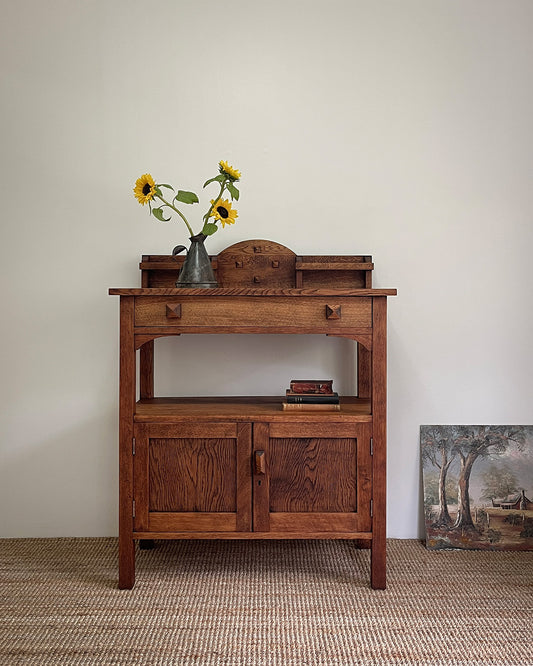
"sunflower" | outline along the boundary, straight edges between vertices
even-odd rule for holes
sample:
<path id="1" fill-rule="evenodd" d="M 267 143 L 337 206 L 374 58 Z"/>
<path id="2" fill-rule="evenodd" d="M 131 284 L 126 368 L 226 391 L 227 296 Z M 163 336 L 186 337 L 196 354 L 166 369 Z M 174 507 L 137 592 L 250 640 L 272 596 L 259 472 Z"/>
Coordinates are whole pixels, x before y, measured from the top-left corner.
<path id="1" fill-rule="evenodd" d="M 219 163 L 219 169 L 220 173 L 226 176 L 233 182 L 237 181 L 241 178 L 241 173 L 236 169 L 235 169 L 226 162 L 221 160 Z"/>
<path id="2" fill-rule="evenodd" d="M 220 221 L 222 224 L 223 229 L 226 224 L 235 224 L 235 219 L 238 215 L 237 211 L 232 208 L 232 204 L 227 200 L 218 199 L 217 201 L 211 200 L 212 208 L 210 215 L 214 217 L 216 221 Z"/>
<path id="3" fill-rule="evenodd" d="M 156 192 L 156 185 L 151 175 L 147 173 L 137 179 L 134 190 L 134 195 L 142 206 L 143 205 L 154 199 Z"/>

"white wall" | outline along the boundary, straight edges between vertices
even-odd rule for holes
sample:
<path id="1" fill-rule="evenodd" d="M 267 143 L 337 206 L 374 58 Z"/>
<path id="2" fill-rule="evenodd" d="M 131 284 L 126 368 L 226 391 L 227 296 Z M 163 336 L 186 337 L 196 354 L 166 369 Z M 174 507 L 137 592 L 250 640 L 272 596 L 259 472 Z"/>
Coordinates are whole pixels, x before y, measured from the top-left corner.
<path id="1" fill-rule="evenodd" d="M 389 300 L 389 537 L 417 537 L 420 533 L 419 425 L 427 423 L 531 423 L 533 362 L 529 344 L 532 336 L 533 152 L 533 3 L 529 0 L 365 0 L 233 2 L 161 0 L 153 5 L 135 0 L 30 0 L 3 5 L 0 41 L 2 94 L 1 151 L 2 251 L 0 536 L 114 535 L 117 531 L 117 345 L 118 299 L 107 295 L 107 288 L 139 285 L 138 262 L 141 253 L 166 253 L 187 238 L 181 222 L 157 223 L 133 198 L 132 187 L 137 176 L 149 170 L 157 180 L 197 191 L 224 158 L 243 172 L 238 223 L 210 238 L 211 253 L 246 238 L 270 238 L 300 253 L 373 254 L 376 287 L 398 287 L 399 296 Z M 237 338 L 176 339 L 161 341 L 161 391 L 174 391 L 173 380 L 187 376 L 189 394 L 205 391 L 206 376 L 212 393 L 278 393 L 295 374 L 333 375 L 341 388 L 351 379 L 337 355 L 346 352 L 345 341 L 310 340 L 306 347 L 284 338 Z M 174 360 L 181 347 L 202 353 L 201 382 Z M 225 357 L 244 359 L 238 374 L 219 390 L 217 380 L 232 371 Z M 271 365 L 258 371 L 255 359 L 261 349 Z"/>

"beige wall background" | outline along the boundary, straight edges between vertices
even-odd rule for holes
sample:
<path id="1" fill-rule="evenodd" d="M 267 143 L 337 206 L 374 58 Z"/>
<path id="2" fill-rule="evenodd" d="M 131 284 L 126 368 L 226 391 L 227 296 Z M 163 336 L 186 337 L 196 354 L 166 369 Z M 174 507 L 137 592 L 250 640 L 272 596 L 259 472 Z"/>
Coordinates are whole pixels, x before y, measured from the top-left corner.
<path id="1" fill-rule="evenodd" d="M 187 238 L 182 222 L 157 223 L 132 197 L 135 178 L 149 170 L 158 181 L 197 191 L 223 158 L 243 172 L 238 222 L 209 239 L 209 250 L 215 254 L 228 245 L 249 238 L 274 239 L 303 254 L 373 254 L 376 287 L 398 287 L 399 295 L 389 301 L 389 413 L 388 536 L 414 539 L 421 533 L 420 425 L 431 423 L 532 423 L 532 410 L 533 92 L 533 3 L 528 0 L 365 0 L 234 2 L 163 0 L 153 5 L 135 0 L 28 0 L 3 4 L 0 32 L 2 249 L 0 537 L 115 535 L 117 531 L 118 298 L 107 296 L 107 288 L 139 285 L 138 263 L 141 253 L 166 253 Z M 353 370 L 346 341 L 266 336 L 207 337 L 159 341 L 158 387 L 161 394 L 279 393 L 295 375 L 333 376 L 341 391 L 349 391 Z M 202 203 L 215 194 L 206 189 Z"/>

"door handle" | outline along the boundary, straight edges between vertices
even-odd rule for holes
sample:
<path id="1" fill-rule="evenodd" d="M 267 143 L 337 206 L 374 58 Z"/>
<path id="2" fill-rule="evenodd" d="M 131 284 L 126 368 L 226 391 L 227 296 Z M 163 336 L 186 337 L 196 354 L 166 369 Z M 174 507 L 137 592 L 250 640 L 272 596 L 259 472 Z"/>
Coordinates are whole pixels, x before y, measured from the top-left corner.
<path id="1" fill-rule="evenodd" d="M 254 475 L 264 475 L 266 472 L 266 462 L 265 451 L 261 450 L 254 451 Z"/>

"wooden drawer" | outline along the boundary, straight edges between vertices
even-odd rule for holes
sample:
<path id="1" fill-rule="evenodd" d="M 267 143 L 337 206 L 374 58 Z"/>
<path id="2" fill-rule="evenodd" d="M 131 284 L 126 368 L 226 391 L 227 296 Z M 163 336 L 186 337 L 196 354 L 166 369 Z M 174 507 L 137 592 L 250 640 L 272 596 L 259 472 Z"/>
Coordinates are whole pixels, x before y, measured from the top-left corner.
<path id="1" fill-rule="evenodd" d="M 295 298 L 273 297 L 244 297 L 240 298 L 204 297 L 191 299 L 176 297 L 155 296 L 139 298 L 135 300 L 135 325 L 143 327 L 158 327 L 162 326 L 189 327 L 196 329 L 203 327 L 226 327 L 234 329 L 244 327 L 279 328 L 315 328 L 323 331 L 362 327 L 370 328 L 372 324 L 372 309 L 371 298 L 365 297 L 350 298 L 304 297 Z"/>

